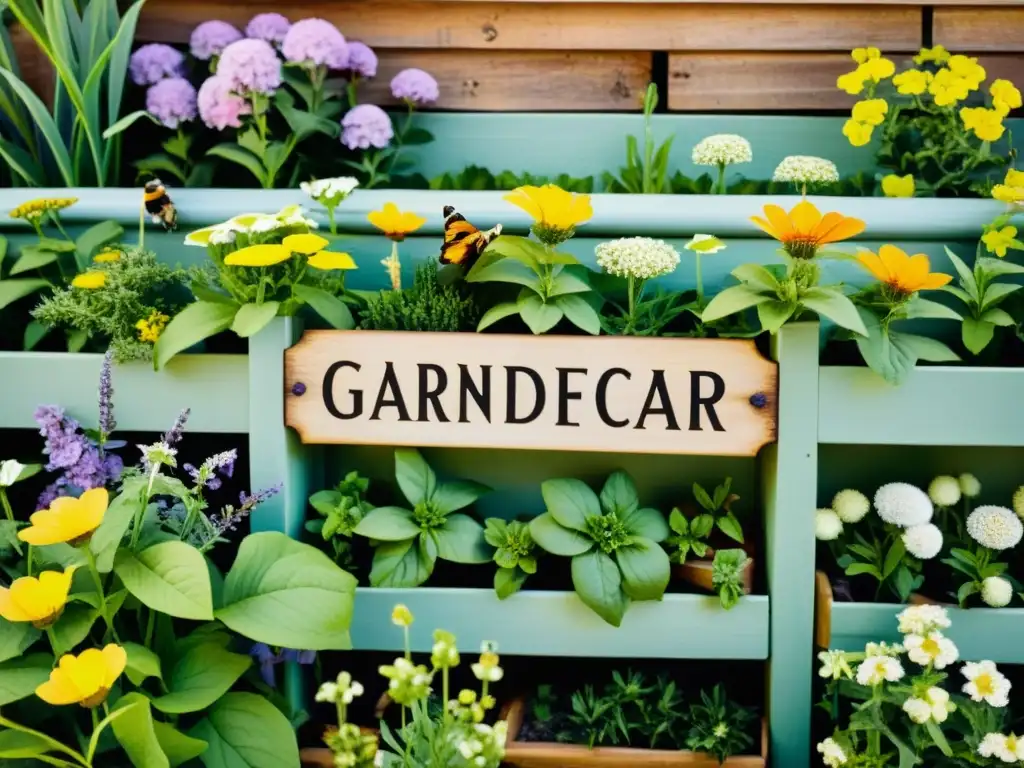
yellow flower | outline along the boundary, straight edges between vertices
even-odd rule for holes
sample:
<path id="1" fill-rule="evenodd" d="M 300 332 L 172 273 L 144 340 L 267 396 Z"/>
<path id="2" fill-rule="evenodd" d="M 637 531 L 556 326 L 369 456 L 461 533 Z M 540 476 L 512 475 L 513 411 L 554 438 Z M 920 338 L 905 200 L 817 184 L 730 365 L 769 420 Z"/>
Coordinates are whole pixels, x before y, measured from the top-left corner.
<path id="1" fill-rule="evenodd" d="M 878 280 L 901 294 L 910 294 L 922 290 L 930 290 L 940 288 L 952 280 L 951 276 L 940 273 L 930 273 L 930 263 L 928 257 L 924 254 L 909 255 L 894 245 L 882 245 L 878 254 L 868 251 L 863 252 L 857 256 L 859 263 Z"/>
<path id="2" fill-rule="evenodd" d="M 966 81 L 970 90 L 974 90 L 978 89 L 987 76 L 986 70 L 978 64 L 978 59 L 974 57 L 970 57 L 958 54 L 950 57 L 946 65 L 953 74 Z"/>
<path id="3" fill-rule="evenodd" d="M 851 58 L 859 64 L 863 64 L 873 59 L 877 59 L 881 57 L 881 51 L 875 47 L 854 48 L 851 53 Z"/>
<path id="4" fill-rule="evenodd" d="M 974 132 L 977 137 L 983 141 L 997 141 L 1005 131 L 1003 123 L 1004 115 L 996 110 L 980 107 L 976 108 L 963 108 L 959 113 L 966 129 Z"/>
<path id="5" fill-rule="evenodd" d="M 839 76 L 836 83 L 838 88 L 851 95 L 857 95 L 863 92 L 865 86 L 866 76 L 859 67 L 857 69 Z"/>
<path id="6" fill-rule="evenodd" d="M 983 234 L 981 240 L 989 251 L 994 253 L 1001 258 L 1006 256 L 1008 248 L 1013 248 L 1020 245 L 1016 238 L 1018 231 L 1016 227 L 1012 226 L 1006 226 L 1001 229 L 989 231 Z"/>
<path id="7" fill-rule="evenodd" d="M 164 329 L 169 321 L 169 317 L 157 311 L 153 311 L 147 319 L 141 319 L 134 325 L 139 331 L 139 337 L 140 341 L 155 344 Z"/>
<path id="8" fill-rule="evenodd" d="M 97 263 L 109 263 L 118 261 L 122 258 L 123 254 L 120 250 L 109 248 L 102 251 L 93 258 L 93 261 Z"/>
<path id="9" fill-rule="evenodd" d="M 593 212 L 589 195 L 569 193 L 553 183 L 542 186 L 522 186 L 505 195 L 503 199 L 522 209 L 534 219 L 533 232 L 542 240 L 550 244 L 555 244 L 571 237 L 578 225 L 587 221 L 593 216 Z"/>
<path id="10" fill-rule="evenodd" d="M 85 289 L 98 289 L 104 287 L 106 282 L 106 273 L 101 271 L 87 271 L 76 276 L 71 283 L 73 287 Z"/>
<path id="11" fill-rule="evenodd" d="M 1019 205 L 1024 204 L 1024 186 L 1013 186 L 1002 184 L 998 184 L 993 187 L 992 196 L 995 199 L 1006 203 Z"/>
<path id="12" fill-rule="evenodd" d="M 286 261 L 292 257 L 292 251 L 282 244 L 259 244 L 245 247 L 231 253 L 223 260 L 225 264 L 231 266 L 256 267 L 265 267 L 275 265 Z"/>
<path id="13" fill-rule="evenodd" d="M 970 92 L 968 81 L 961 77 L 957 76 L 949 69 L 940 69 L 934 76 L 928 87 L 928 91 L 933 97 L 936 105 L 942 107 L 952 106 L 958 102 L 967 98 Z"/>
<path id="14" fill-rule="evenodd" d="M 1003 184 L 1016 187 L 1024 187 L 1024 171 L 1020 171 L 1015 169 L 1008 169 Z"/>
<path id="15" fill-rule="evenodd" d="M 34 546 L 42 546 L 59 543 L 71 543 L 74 547 L 87 541 L 102 522 L 109 502 L 108 492 L 103 487 L 85 491 L 79 498 L 63 497 L 54 500 L 48 509 L 36 512 L 30 516 L 30 526 L 19 531 L 18 538 L 23 541 Z"/>
<path id="16" fill-rule="evenodd" d="M 893 76 L 895 72 L 895 64 L 889 59 L 876 57 L 870 59 L 863 64 L 859 68 L 866 77 L 876 83 Z"/>
<path id="17" fill-rule="evenodd" d="M 933 78 L 932 73 L 925 71 L 911 69 L 897 75 L 893 78 L 893 82 L 897 87 L 897 92 L 904 95 L 919 95 L 924 93 L 927 89 Z"/>
<path id="18" fill-rule="evenodd" d="M 293 234 L 284 238 L 282 245 L 287 248 L 292 252 L 307 255 L 315 254 L 320 251 L 330 243 L 324 238 L 314 234 Z"/>
<path id="19" fill-rule="evenodd" d="M 394 608 L 392 614 L 392 621 L 396 626 L 409 627 L 413 622 L 413 616 L 408 607 L 403 604 L 397 604 Z"/>
<path id="20" fill-rule="evenodd" d="M 950 54 L 944 46 L 937 45 L 931 48 L 921 48 L 919 54 L 912 60 L 919 66 L 929 62 L 934 62 L 938 64 L 943 64 L 949 60 Z"/>
<path id="21" fill-rule="evenodd" d="M 829 212 L 823 216 L 815 206 L 804 199 L 787 214 L 780 206 L 769 204 L 764 206 L 765 218 L 755 216 L 750 219 L 766 233 L 782 243 L 785 250 L 795 258 L 812 258 L 821 245 L 837 242 L 851 238 L 863 232 L 865 227 L 864 222 L 858 219 L 846 217 L 837 212 Z"/>
<path id="22" fill-rule="evenodd" d="M 401 212 L 394 203 L 387 202 L 380 211 L 372 211 L 367 216 L 368 221 L 384 233 L 386 237 L 396 242 L 401 242 L 409 234 L 417 230 L 426 223 L 426 219 L 412 212 Z"/>
<path id="23" fill-rule="evenodd" d="M 49 627 L 59 618 L 66 604 L 72 578 L 77 566 L 70 566 L 62 572 L 52 571 L 43 571 L 38 578 L 28 576 L 15 579 L 9 589 L 0 587 L 0 616 L 10 622 L 30 622 L 38 629 Z"/>
<path id="24" fill-rule="evenodd" d="M 853 119 L 848 119 L 843 126 L 842 132 L 848 139 L 853 146 L 858 147 L 863 146 L 869 143 L 872 137 L 873 129 L 871 125 L 859 122 Z"/>
<path id="25" fill-rule="evenodd" d="M 1011 110 L 1022 107 L 1022 98 L 1021 93 L 1010 81 L 1003 79 L 997 79 L 990 85 L 990 93 L 992 97 L 994 107 L 1005 115 Z"/>
<path id="26" fill-rule="evenodd" d="M 79 198 L 38 198 L 21 204 L 9 212 L 10 218 L 19 219 L 24 219 L 28 221 L 39 220 L 46 212 L 62 210 L 75 204 Z"/>
<path id="27" fill-rule="evenodd" d="M 343 253 L 324 251 L 320 251 L 308 259 L 307 264 L 315 269 L 327 271 L 332 270 L 346 270 L 358 268 L 351 256 L 347 253 Z"/>
<path id="28" fill-rule="evenodd" d="M 49 704 L 58 706 L 78 703 L 83 707 L 92 709 L 99 706 L 105 701 L 110 690 L 126 666 L 127 654 L 120 645 L 109 644 L 101 650 L 97 648 L 87 649 L 77 656 L 68 653 L 62 656 L 57 667 L 51 670 L 49 680 L 36 688 L 36 695 Z"/>
<path id="29" fill-rule="evenodd" d="M 888 103 L 883 99 L 871 99 L 860 101 L 854 104 L 852 110 L 852 119 L 858 122 L 867 124 L 871 126 L 877 126 L 883 123 L 888 110 Z"/>
<path id="30" fill-rule="evenodd" d="M 909 174 L 903 176 L 899 176 L 895 174 L 889 174 L 882 179 L 882 188 L 883 192 L 886 197 L 913 197 L 915 190 L 915 181 L 913 176 Z"/>

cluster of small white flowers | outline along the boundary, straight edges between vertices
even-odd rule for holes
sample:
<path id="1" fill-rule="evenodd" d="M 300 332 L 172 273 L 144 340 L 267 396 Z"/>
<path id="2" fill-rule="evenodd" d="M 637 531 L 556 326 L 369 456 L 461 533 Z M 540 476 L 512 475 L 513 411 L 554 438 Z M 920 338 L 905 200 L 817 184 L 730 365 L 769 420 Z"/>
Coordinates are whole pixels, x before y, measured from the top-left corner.
<path id="1" fill-rule="evenodd" d="M 832 738 L 827 738 L 817 745 L 817 750 L 822 756 L 823 763 L 830 768 L 839 768 L 847 763 L 847 757 L 845 752 L 839 744 Z"/>
<path id="2" fill-rule="evenodd" d="M 936 629 L 926 634 L 909 634 L 904 639 L 904 644 L 909 659 L 918 665 L 926 667 L 930 665 L 937 669 L 943 669 L 958 660 L 959 654 L 956 645 Z"/>
<path id="3" fill-rule="evenodd" d="M 485 724 L 475 724 L 466 738 L 462 738 L 457 744 L 457 748 L 461 756 L 472 765 L 481 767 L 489 765 L 497 765 L 503 757 L 507 734 L 507 722 L 499 721 L 492 726 Z"/>
<path id="4" fill-rule="evenodd" d="M 887 682 L 897 682 L 904 677 L 905 672 L 902 665 L 898 659 L 888 656 L 867 656 L 857 669 L 856 674 L 856 680 L 859 685 L 872 686 Z"/>
<path id="5" fill-rule="evenodd" d="M 894 524 L 904 529 L 928 523 L 931 519 L 934 511 L 933 505 L 927 494 L 919 488 L 910 484 L 898 482 L 884 485 L 875 493 L 874 504 L 879 516 L 884 522 Z"/>
<path id="6" fill-rule="evenodd" d="M 961 672 L 967 680 L 962 689 L 974 702 L 984 702 L 994 707 L 1001 708 L 1008 706 L 1008 698 L 1011 684 L 1007 678 L 999 672 L 994 662 L 987 660 L 975 663 L 969 662 L 963 665 Z"/>
<path id="7" fill-rule="evenodd" d="M 945 721 L 950 713 L 956 709 L 955 704 L 951 703 L 949 692 L 934 686 L 926 690 L 922 698 L 915 697 L 907 698 L 902 707 L 914 723 L 923 724 L 931 720 L 937 723 L 941 723 Z"/>
<path id="8" fill-rule="evenodd" d="M 845 489 L 838 492 L 833 499 L 832 508 L 843 522 L 850 524 L 856 523 L 865 517 L 870 510 L 870 503 L 867 497 L 858 490 L 850 489 Z"/>
<path id="9" fill-rule="evenodd" d="M 1008 736 L 1003 734 L 993 732 L 985 735 L 978 748 L 979 756 L 987 758 L 995 757 L 1005 763 L 1018 763 L 1024 760 L 1024 738 L 1019 737 L 1012 733 Z"/>
<path id="10" fill-rule="evenodd" d="M 832 541 L 837 539 L 841 534 L 843 530 L 843 523 L 839 516 L 833 509 L 824 508 L 816 510 L 815 519 L 815 538 L 822 541 Z"/>
<path id="11" fill-rule="evenodd" d="M 274 231 L 286 225 L 275 217 L 267 216 L 259 218 L 252 223 L 248 229 L 249 232 L 261 234 Z"/>
<path id="12" fill-rule="evenodd" d="M 353 680 L 349 672 L 340 672 L 335 682 L 326 682 L 321 685 L 315 696 L 316 702 L 351 704 L 356 697 L 363 695 L 364 689 L 360 683 Z"/>
<path id="13" fill-rule="evenodd" d="M 904 634 L 910 634 L 923 635 L 935 630 L 947 629 L 952 625 L 947 611 L 944 607 L 936 605 L 914 605 L 905 609 L 897 616 L 899 633 Z"/>
<path id="14" fill-rule="evenodd" d="M 960 483 L 958 479 L 954 477 L 945 475 L 935 477 L 929 485 L 928 490 L 928 494 L 930 498 L 936 506 L 949 508 L 955 505 L 960 501 L 962 494 Z"/>
<path id="15" fill-rule="evenodd" d="M 850 666 L 848 656 L 844 651 L 838 650 L 826 650 L 818 653 L 817 657 L 822 665 L 819 669 L 818 673 L 820 677 L 835 680 L 845 678 L 849 679 L 853 677 L 853 672 Z"/>
<path id="16" fill-rule="evenodd" d="M 1011 601 L 1013 597 L 1013 585 L 1006 579 L 999 576 L 991 576 L 986 578 L 982 581 L 981 594 L 982 599 L 989 607 L 998 608 L 1006 607 Z"/>
<path id="17" fill-rule="evenodd" d="M 158 465 L 165 465 L 169 467 L 177 467 L 177 461 L 175 458 L 177 450 L 173 448 L 166 442 L 157 442 L 150 445 L 136 445 L 142 453 L 142 459 L 148 471 L 151 468 Z"/>
<path id="18" fill-rule="evenodd" d="M 230 224 L 214 229 L 211 233 L 209 239 L 209 244 L 220 245 L 227 245 L 234 244 L 238 234 L 243 229 Z"/>
<path id="19" fill-rule="evenodd" d="M 1014 512 L 1004 507 L 993 505 L 984 505 L 976 508 L 968 517 L 966 523 L 967 532 L 974 540 L 983 546 L 995 550 L 1005 550 L 1016 546 L 1024 535 L 1024 525 Z"/>
<path id="20" fill-rule="evenodd" d="M 336 177 L 300 183 L 300 189 L 311 198 L 322 203 L 326 202 L 335 205 L 339 204 L 359 186 L 359 181 L 354 177 Z"/>
<path id="21" fill-rule="evenodd" d="M 962 473 L 958 479 L 962 493 L 969 498 L 973 498 L 979 495 L 981 491 L 981 485 L 977 477 L 969 473 Z"/>
<path id="22" fill-rule="evenodd" d="M 692 153 L 692 160 L 695 164 L 703 166 L 716 166 L 752 162 L 752 151 L 750 143 L 744 137 L 734 134 L 716 134 L 703 139 L 694 146 Z"/>
<path id="23" fill-rule="evenodd" d="M 878 643 L 868 642 L 865 647 L 865 656 L 888 656 L 897 657 L 903 654 L 905 650 L 904 646 L 898 643 L 890 644 L 883 641 Z"/>
<path id="24" fill-rule="evenodd" d="M 615 276 L 648 279 L 671 273 L 680 262 L 680 256 L 674 248 L 663 241 L 644 237 L 630 237 L 599 244 L 596 248 L 597 263 L 608 273 Z"/>
<path id="25" fill-rule="evenodd" d="M 907 552 L 920 560 L 930 560 L 937 556 L 943 547 L 943 534 L 937 526 L 931 523 L 926 523 L 907 528 L 901 537 Z"/>
<path id="26" fill-rule="evenodd" d="M 811 184 L 834 183 L 840 180 L 836 165 L 827 159 L 811 156 L 804 156 L 798 155 L 785 157 L 776 168 L 773 175 L 773 181 L 780 182 L 789 182 L 803 184 Z"/>

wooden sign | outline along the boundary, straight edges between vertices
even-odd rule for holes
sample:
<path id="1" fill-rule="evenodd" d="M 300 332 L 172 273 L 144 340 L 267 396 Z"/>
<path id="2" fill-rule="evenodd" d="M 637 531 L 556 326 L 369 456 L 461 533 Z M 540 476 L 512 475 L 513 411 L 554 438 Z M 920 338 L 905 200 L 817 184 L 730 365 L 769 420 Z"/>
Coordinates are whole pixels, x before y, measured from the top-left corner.
<path id="1" fill-rule="evenodd" d="M 755 455 L 761 446 L 776 439 L 778 366 L 762 357 L 752 341 L 618 337 L 544 336 L 363 331 L 311 331 L 285 353 L 286 423 L 296 429 L 304 443 L 325 443 L 504 448 L 670 454 Z"/>

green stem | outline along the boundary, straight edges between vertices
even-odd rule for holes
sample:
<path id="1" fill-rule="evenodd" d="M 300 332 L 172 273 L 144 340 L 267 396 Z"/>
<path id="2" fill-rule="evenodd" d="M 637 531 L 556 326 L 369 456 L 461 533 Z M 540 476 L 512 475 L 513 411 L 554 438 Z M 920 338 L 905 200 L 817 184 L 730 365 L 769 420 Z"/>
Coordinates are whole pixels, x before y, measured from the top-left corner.
<path id="1" fill-rule="evenodd" d="M 0 503 L 2 505 L 7 518 L 10 522 L 14 522 L 15 518 L 14 517 L 13 510 L 10 504 L 5 487 L 0 487 Z"/>
<path id="2" fill-rule="evenodd" d="M 636 301 L 635 290 L 635 277 L 629 276 L 627 279 L 628 301 L 628 317 L 624 335 L 631 335 L 634 328 L 635 320 L 635 305 Z"/>
<path id="3" fill-rule="evenodd" d="M 159 471 L 160 463 L 155 463 L 150 470 L 150 474 L 145 496 L 139 500 L 139 507 L 134 517 L 131 541 L 131 548 L 134 552 L 137 548 L 141 534 L 142 525 L 146 508 L 148 504 L 155 478 Z"/>
<path id="4" fill-rule="evenodd" d="M 350 108 L 357 106 L 357 88 L 356 81 L 354 80 L 348 83 L 346 90 Z"/>
<path id="5" fill-rule="evenodd" d="M 703 309 L 704 292 L 703 288 L 701 254 L 698 250 L 695 254 L 696 281 L 697 303 L 698 312 Z"/>
<path id="6" fill-rule="evenodd" d="M 144 248 L 145 224 L 145 219 L 146 213 L 144 196 L 140 203 L 139 226 L 139 234 L 138 245 L 140 251 Z"/>
<path id="7" fill-rule="evenodd" d="M 267 267 L 261 267 L 261 273 L 260 280 L 257 291 L 256 300 L 256 304 L 257 306 L 262 304 L 264 300 L 266 286 L 267 282 Z"/>
<path id="8" fill-rule="evenodd" d="M 62 649 L 54 634 L 52 626 L 45 628 L 45 632 L 52 649 L 55 659 L 60 657 L 62 654 Z"/>
<path id="9" fill-rule="evenodd" d="M 337 232 L 335 216 L 335 206 L 325 206 L 327 211 L 327 216 L 329 221 L 329 225 L 330 231 L 332 235 L 337 235 Z"/>
<path id="10" fill-rule="evenodd" d="M 148 613 L 144 639 L 144 644 L 147 648 L 151 648 L 152 644 L 153 635 L 155 628 L 156 611 L 149 608 Z"/>
<path id="11" fill-rule="evenodd" d="M 718 175 L 715 190 L 716 188 L 716 194 L 724 195 L 726 192 L 725 178 L 726 166 L 724 163 L 718 163 Z"/>
<path id="12" fill-rule="evenodd" d="M 407 102 L 408 110 L 404 121 L 396 137 L 393 146 L 393 152 L 390 157 L 387 173 L 390 176 L 394 169 L 404 144 L 405 139 L 410 128 L 414 112 L 414 107 L 411 102 Z"/>
<path id="13" fill-rule="evenodd" d="M 450 715 L 448 703 L 449 701 L 449 668 L 444 666 L 442 678 L 442 683 L 443 705 L 444 709 L 443 720 L 446 725 L 449 723 Z"/>
<path id="14" fill-rule="evenodd" d="M 83 766 L 88 768 L 89 764 L 84 755 L 43 733 L 19 724 L 0 715 L 0 725 L 15 730 L 32 735 L 49 744 L 54 750 L 62 752 L 72 757 Z"/>
<path id="15" fill-rule="evenodd" d="M 111 615 L 110 617 L 102 582 L 102 579 L 97 567 L 95 557 L 88 544 L 82 547 L 87 559 L 89 569 L 92 575 L 99 599 L 100 612 L 115 642 L 120 643 L 120 640 L 114 627 Z"/>
<path id="16" fill-rule="evenodd" d="M 27 572 L 27 576 L 32 576 L 33 566 L 33 546 L 30 544 L 27 548 L 26 556 Z"/>

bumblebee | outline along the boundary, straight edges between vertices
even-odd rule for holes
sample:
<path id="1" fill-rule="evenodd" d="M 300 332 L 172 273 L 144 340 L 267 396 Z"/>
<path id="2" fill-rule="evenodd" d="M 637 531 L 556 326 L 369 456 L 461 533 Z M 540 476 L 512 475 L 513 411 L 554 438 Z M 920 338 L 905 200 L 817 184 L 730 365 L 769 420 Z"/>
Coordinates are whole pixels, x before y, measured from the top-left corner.
<path id="1" fill-rule="evenodd" d="M 444 264 L 454 264 L 468 269 L 479 256 L 489 243 L 501 234 L 502 227 L 500 223 L 490 230 L 481 231 L 469 222 L 451 206 L 445 206 L 442 213 L 445 217 L 444 242 L 441 247 L 440 262 Z"/>
<path id="2" fill-rule="evenodd" d="M 177 210 L 167 193 L 166 189 L 160 179 L 153 179 L 145 184 L 143 197 L 146 211 L 151 217 L 154 223 L 160 223 L 166 231 L 177 230 Z"/>

